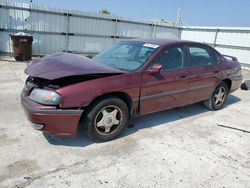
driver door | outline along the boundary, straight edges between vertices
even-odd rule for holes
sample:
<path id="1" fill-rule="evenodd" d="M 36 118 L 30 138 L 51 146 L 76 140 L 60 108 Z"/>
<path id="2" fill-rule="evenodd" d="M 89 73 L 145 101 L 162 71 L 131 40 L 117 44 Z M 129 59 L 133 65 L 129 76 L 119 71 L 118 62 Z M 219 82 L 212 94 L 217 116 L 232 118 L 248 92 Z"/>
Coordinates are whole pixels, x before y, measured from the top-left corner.
<path id="1" fill-rule="evenodd" d="M 140 110 L 141 114 L 146 114 L 151 113 L 184 105 L 187 103 L 185 96 L 187 93 L 188 88 L 187 85 L 187 74 L 185 48 L 181 46 L 182 47 L 173 47 L 164 49 L 156 58 L 153 62 L 153 64 L 159 64 L 162 66 L 162 70 L 160 72 L 152 74 L 147 70 L 143 73 L 142 78 L 141 89 L 140 106 Z"/>

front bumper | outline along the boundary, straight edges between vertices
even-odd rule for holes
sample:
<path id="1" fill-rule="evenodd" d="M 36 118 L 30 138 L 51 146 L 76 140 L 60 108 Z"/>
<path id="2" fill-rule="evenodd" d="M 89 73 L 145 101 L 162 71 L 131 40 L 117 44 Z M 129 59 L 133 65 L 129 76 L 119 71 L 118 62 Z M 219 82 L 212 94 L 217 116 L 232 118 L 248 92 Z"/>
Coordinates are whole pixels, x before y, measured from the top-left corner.
<path id="1" fill-rule="evenodd" d="M 31 100 L 26 96 L 21 95 L 21 103 L 24 109 L 26 115 L 29 120 L 33 123 L 33 127 L 36 128 L 38 124 L 39 125 L 44 125 L 40 130 L 49 134 L 63 136 L 68 136 L 72 137 L 76 136 L 77 132 L 78 123 L 79 123 L 83 110 L 79 110 L 57 109 L 53 106 L 48 106 L 39 104 Z"/>

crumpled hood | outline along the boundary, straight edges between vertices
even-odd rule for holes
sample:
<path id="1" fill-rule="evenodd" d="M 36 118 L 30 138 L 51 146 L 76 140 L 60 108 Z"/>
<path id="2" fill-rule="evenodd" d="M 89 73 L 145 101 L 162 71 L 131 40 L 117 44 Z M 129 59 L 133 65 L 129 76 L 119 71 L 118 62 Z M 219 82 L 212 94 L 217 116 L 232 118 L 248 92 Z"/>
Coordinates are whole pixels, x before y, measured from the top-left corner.
<path id="1" fill-rule="evenodd" d="M 124 73 L 124 71 L 106 66 L 86 57 L 83 56 L 66 53 L 59 53 L 57 54 L 49 55 L 36 60 L 33 60 L 25 70 L 25 73 L 32 77 L 44 78 L 45 79 L 52 80 L 65 77 L 71 76 L 84 75 L 97 74 L 101 74 Z"/>

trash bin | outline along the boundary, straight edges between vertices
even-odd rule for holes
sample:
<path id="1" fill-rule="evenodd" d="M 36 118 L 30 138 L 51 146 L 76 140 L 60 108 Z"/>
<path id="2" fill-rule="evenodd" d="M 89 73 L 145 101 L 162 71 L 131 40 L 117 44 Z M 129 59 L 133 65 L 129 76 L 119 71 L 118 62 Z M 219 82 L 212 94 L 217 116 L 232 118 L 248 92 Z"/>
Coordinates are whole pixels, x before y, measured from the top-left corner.
<path id="1" fill-rule="evenodd" d="M 32 45 L 33 37 L 26 33 L 18 32 L 20 33 L 18 33 L 11 35 L 10 35 L 12 42 L 12 46 L 14 54 L 14 57 L 16 61 L 26 61 L 31 60 L 32 54 Z"/>

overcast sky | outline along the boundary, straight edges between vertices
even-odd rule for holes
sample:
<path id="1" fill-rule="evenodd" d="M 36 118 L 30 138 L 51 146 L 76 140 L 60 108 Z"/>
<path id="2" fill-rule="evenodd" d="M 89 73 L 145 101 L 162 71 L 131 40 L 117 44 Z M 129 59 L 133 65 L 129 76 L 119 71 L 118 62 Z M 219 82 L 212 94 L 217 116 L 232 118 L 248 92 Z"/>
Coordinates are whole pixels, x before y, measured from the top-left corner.
<path id="1" fill-rule="evenodd" d="M 171 20 L 175 21 L 178 8 L 181 8 L 181 15 L 183 20 L 187 25 L 192 26 L 227 26 L 246 27 L 250 27 L 250 0 L 179 0 L 33 0 L 33 3 L 46 5 L 48 6 L 67 9 L 72 9 L 85 11 L 92 12 L 98 12 L 102 9 L 105 8 L 113 14 L 124 17 L 128 18 L 141 19 L 160 19 Z M 16 0 L 16 2 L 30 2 L 30 0 Z"/>

